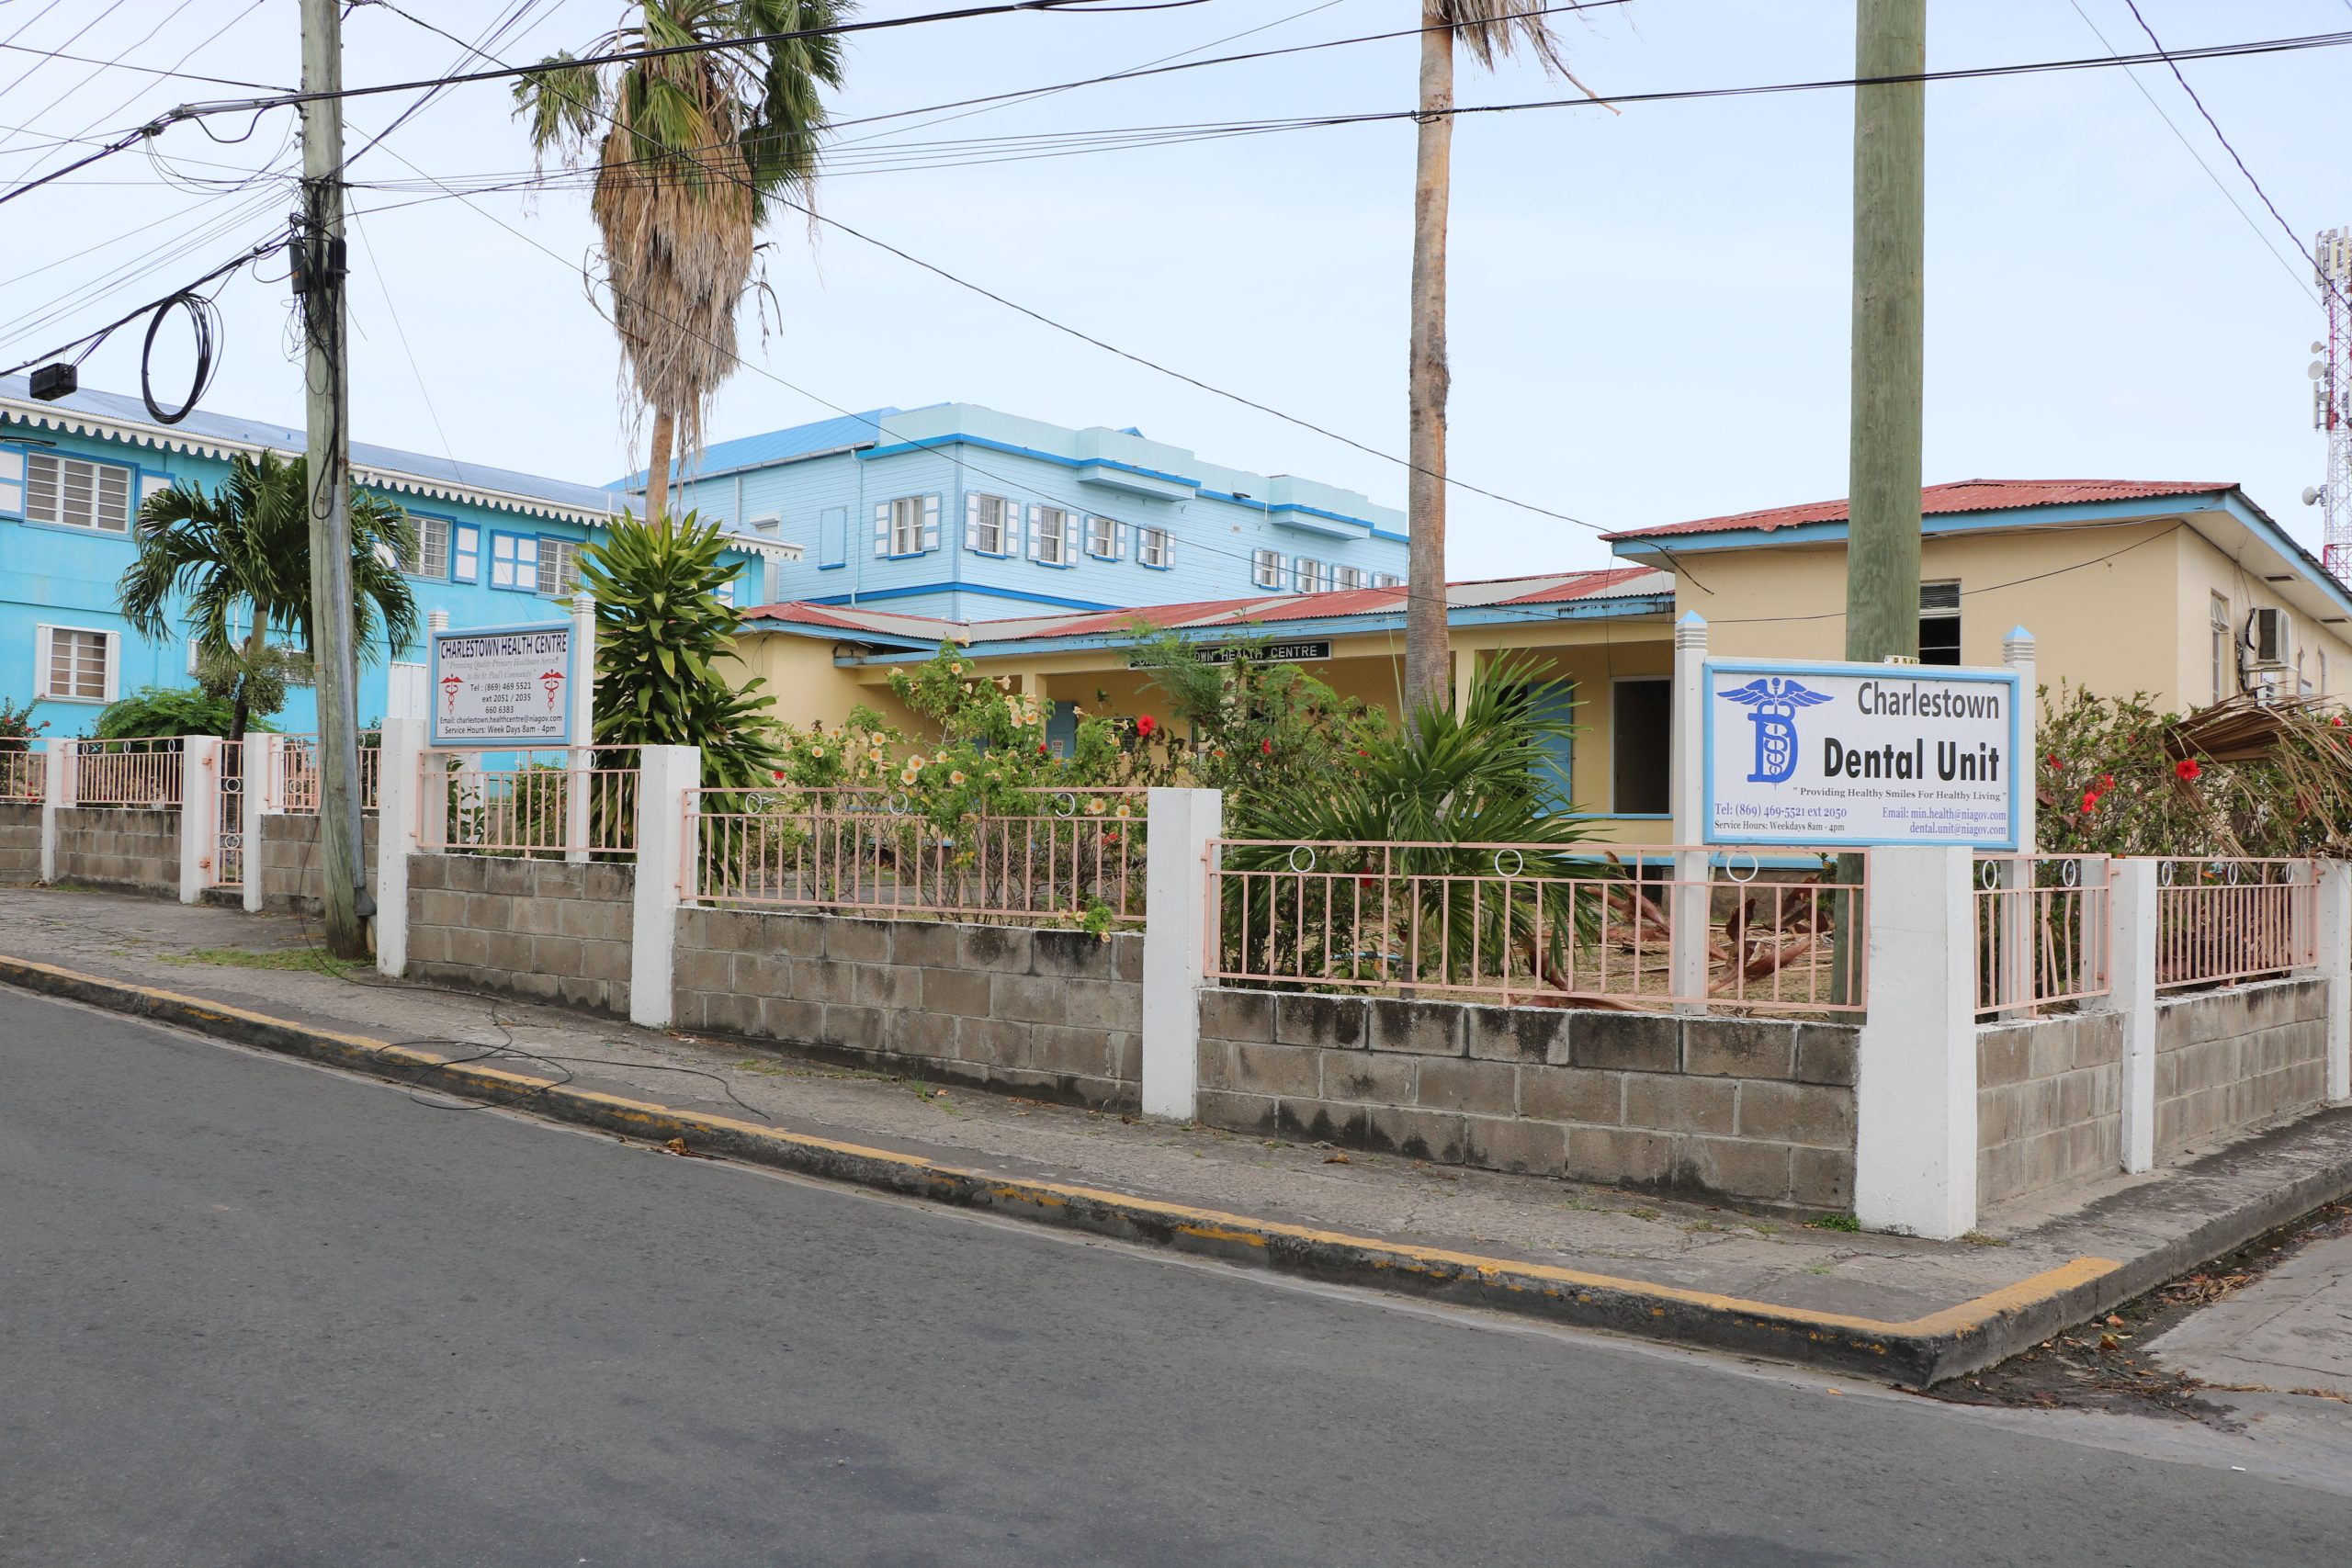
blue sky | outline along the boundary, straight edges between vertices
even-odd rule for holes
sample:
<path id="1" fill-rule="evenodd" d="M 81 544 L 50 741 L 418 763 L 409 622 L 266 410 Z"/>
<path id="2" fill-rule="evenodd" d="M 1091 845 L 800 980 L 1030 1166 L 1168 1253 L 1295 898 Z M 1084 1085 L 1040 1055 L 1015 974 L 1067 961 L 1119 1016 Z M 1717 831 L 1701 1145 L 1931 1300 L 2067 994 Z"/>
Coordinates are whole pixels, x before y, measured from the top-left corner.
<path id="1" fill-rule="evenodd" d="M 1845 490 L 1850 93 L 1468 117 L 1457 130 L 1453 239 L 1453 473 L 1484 488 L 1613 528 L 1816 499 Z M 2317 529 L 2299 493 L 2322 474 L 2304 368 L 2322 323 L 2302 262 L 2162 67 L 1937 85 L 1929 95 L 1927 475 L 2234 480 L 2302 538 Z M 933 123 L 924 116 L 844 130 L 820 201 L 827 214 L 1101 338 L 1401 457 L 1413 132 L 1408 124 L 1357 126 L 942 169 L 934 141 L 1411 106 L 1417 45 L 1408 38 L 1086 88 Z M 421 181 L 523 172 L 529 161 L 501 85 L 447 92 L 352 170 L 362 211 L 352 248 L 356 427 L 364 439 L 589 480 L 628 467 L 614 344 L 580 281 L 594 236 L 580 191 L 419 201 Z M 778 321 L 718 400 L 714 439 L 874 406 L 964 400 L 1069 424 L 1130 425 L 1234 467 L 1314 476 L 1402 505 L 1402 468 L 1101 352 L 847 237 L 786 220 L 766 235 Z M 295 132 L 283 109 L 231 146 L 184 125 L 162 137 L 163 168 L 134 151 L 13 203 L 0 272 L 0 363 L 12 363 L 180 284 L 266 233 L 292 203 L 281 184 L 229 193 L 188 183 L 267 165 Z M 848 119 L 1128 68 L 1169 55 L 1276 48 L 1411 27 L 1413 0 L 1209 0 L 1158 13 L 1003 17 L 870 34 L 854 42 L 836 118 Z M 1604 94 L 1834 77 L 1851 71 L 1852 0 L 1634 0 L 1555 22 L 1578 77 Z M 2341 115 L 2352 51 L 2335 48 L 2183 67 L 2298 236 L 2352 220 Z M 96 0 L 6 0 L 0 39 L 257 81 L 289 84 L 297 71 L 295 0 L 126 0 L 71 46 Z M 41 136 L 127 128 L 172 103 L 239 90 L 107 72 L 0 51 L 0 181 L 39 172 Z M 2140 46 L 2125 0 L 1931 0 L 1933 67 L 2083 56 Z M 300 424 L 283 285 L 245 273 L 224 291 L 227 356 L 210 407 Z M 1451 507 L 1451 574 L 1497 575 L 1603 561 L 1591 531 L 1457 491 Z M 2352 0 L 2139 0 L 2173 47 L 2352 28 Z M 438 73 L 459 51 L 380 6 L 360 6 L 345 25 L 352 85 Z M 505 58 L 584 46 L 617 15 L 616 0 L 538 0 Z M 1566 87 L 1515 62 L 1490 77 L 1464 65 L 1464 103 L 1560 96 Z M 135 389 L 139 334 L 122 333 L 84 366 L 86 383 Z M 402 8 L 467 38 L 485 26 L 488 0 L 402 0 Z M 352 102 L 355 147 L 406 99 Z M 927 0 L 875 0 L 870 17 L 938 8 Z M 907 147 L 912 170 L 859 161 Z"/>

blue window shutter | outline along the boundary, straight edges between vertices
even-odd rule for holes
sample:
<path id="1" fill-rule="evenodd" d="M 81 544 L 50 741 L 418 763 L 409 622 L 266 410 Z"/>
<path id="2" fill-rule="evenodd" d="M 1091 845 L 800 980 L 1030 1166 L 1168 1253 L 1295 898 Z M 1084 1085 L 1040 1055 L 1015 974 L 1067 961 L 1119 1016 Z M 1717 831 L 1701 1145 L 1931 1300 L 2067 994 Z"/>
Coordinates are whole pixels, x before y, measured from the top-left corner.
<path id="1" fill-rule="evenodd" d="M 874 554 L 878 557 L 888 557 L 890 553 L 890 502 L 876 503 L 875 518 L 876 529 Z"/>
<path id="2" fill-rule="evenodd" d="M 1540 745 L 1544 757 L 1533 769 L 1541 790 L 1541 803 L 1548 814 L 1574 812 L 1573 783 L 1574 735 L 1555 733 L 1543 736 Z M 1564 722 L 1573 719 L 1576 698 L 1574 682 L 1561 682 L 1538 684 L 1529 690 L 1530 717 Z"/>
<path id="3" fill-rule="evenodd" d="M 923 497 L 922 547 L 926 552 L 938 550 L 940 544 L 941 497 L 935 493 Z"/>
<path id="4" fill-rule="evenodd" d="M 831 507 L 820 512 L 819 533 L 819 567 L 839 567 L 845 564 L 848 508 L 844 507 Z"/>

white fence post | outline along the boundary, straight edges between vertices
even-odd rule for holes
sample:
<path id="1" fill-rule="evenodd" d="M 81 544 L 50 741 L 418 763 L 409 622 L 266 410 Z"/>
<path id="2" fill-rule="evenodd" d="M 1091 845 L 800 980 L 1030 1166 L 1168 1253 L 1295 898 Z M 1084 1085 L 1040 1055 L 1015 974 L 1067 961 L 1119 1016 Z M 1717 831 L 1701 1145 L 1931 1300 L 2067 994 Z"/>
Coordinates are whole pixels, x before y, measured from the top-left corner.
<path id="1" fill-rule="evenodd" d="M 178 897 L 183 904 L 194 904 L 202 899 L 212 862 L 220 852 L 220 769 L 222 742 L 218 737 L 188 736 L 180 739 L 181 761 Z"/>
<path id="2" fill-rule="evenodd" d="M 2352 863 L 2332 860 L 2316 863 L 2314 937 L 2318 975 L 2326 981 L 2325 1098 L 2332 1101 L 2352 1100 Z"/>
<path id="3" fill-rule="evenodd" d="M 421 764 L 426 723 L 422 716 L 387 716 L 381 725 L 379 761 L 379 830 L 376 932 L 377 967 L 386 976 L 400 976 L 405 972 L 409 916 L 409 857 L 418 851 L 419 793 L 424 786 Z"/>
<path id="4" fill-rule="evenodd" d="M 45 755 L 41 820 L 41 881 L 51 884 L 58 880 L 59 839 L 58 811 L 76 805 L 74 742 L 62 739 L 50 741 Z"/>
<path id="5" fill-rule="evenodd" d="M 2157 921 L 2159 902 L 2158 862 L 2153 859 L 2116 857 L 2108 862 L 2109 912 L 2108 952 L 2109 996 L 2085 1000 L 2086 1010 L 2116 1011 L 2121 1015 L 2122 1050 L 2120 1066 L 2121 1168 L 2130 1173 L 2150 1170 L 2154 1165 L 2156 1034 L 2155 988 Z"/>
<path id="6" fill-rule="evenodd" d="M 1146 910 L 1141 1055 L 1141 1107 L 1146 1115 L 1190 1122 L 1197 1106 L 1200 994 L 1206 981 L 1213 920 L 1218 916 L 1210 891 L 1216 840 L 1222 834 L 1222 792 L 1215 789 L 1152 788 L 1148 793 L 1147 901 Z"/>
<path id="7" fill-rule="evenodd" d="M 1707 697 L 1704 674 L 1708 648 L 1708 626 L 1702 616 L 1690 611 L 1676 623 L 1674 638 L 1669 792 L 1674 842 L 1687 846 L 1701 845 L 1706 837 L 1704 750 Z M 1668 898 L 1670 983 L 1679 1012 L 1704 1012 L 1709 976 L 1709 932 L 1713 890 L 1710 880 L 1710 854 L 1702 848 L 1682 850 L 1675 854 Z"/>
<path id="8" fill-rule="evenodd" d="M 2017 728 L 2018 745 L 2010 787 L 2018 816 L 2018 859 L 1995 862 L 1996 884 L 2018 892 L 1997 900 L 2000 917 L 1997 969 L 1993 995 L 2015 1004 L 2000 1016 L 2020 1020 L 2035 1017 L 2036 901 L 2034 896 L 2038 823 L 2034 781 L 2038 776 L 2036 642 L 2031 633 L 2018 625 L 2003 640 L 2003 663 L 2018 677 Z"/>
<path id="9" fill-rule="evenodd" d="M 282 811 L 284 736 L 250 731 L 244 736 L 242 752 L 242 831 L 243 841 L 243 908 L 248 912 L 261 912 L 265 907 L 265 817 Z"/>
<path id="10" fill-rule="evenodd" d="M 575 591 L 572 602 L 572 677 L 567 695 L 571 745 L 567 786 L 566 861 L 586 863 L 593 821 L 593 716 L 596 626 L 594 597 L 585 588 Z"/>
<path id="11" fill-rule="evenodd" d="M 677 914 L 683 900 L 684 875 L 684 817 L 686 793 L 701 785 L 701 750 L 698 747 L 650 746 L 640 749 L 637 812 L 632 970 L 629 1011 L 631 1022 L 649 1028 L 667 1028 L 673 1021 Z"/>
<path id="12" fill-rule="evenodd" d="M 1860 1034 L 1857 1095 L 1856 1215 L 1865 1228 L 1953 1240 L 1975 1228 L 1977 1198 L 1976 1029 L 1974 1021 L 1972 853 L 1967 848 L 1895 846 L 1872 851 L 1865 906 L 1869 1006 Z"/>

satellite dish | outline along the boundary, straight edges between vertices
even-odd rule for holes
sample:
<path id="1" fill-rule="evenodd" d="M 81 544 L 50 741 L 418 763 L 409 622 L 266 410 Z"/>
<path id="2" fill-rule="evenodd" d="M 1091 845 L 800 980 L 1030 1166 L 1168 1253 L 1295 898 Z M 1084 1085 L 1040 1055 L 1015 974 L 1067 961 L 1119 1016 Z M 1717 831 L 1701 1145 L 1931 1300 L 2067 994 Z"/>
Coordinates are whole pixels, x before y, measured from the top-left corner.
<path id="1" fill-rule="evenodd" d="M 2318 354 L 2324 352 L 2324 344 L 2316 341 L 2312 344 L 2310 353 Z"/>
<path id="2" fill-rule="evenodd" d="M 2307 368 L 2307 374 L 2312 379 L 2316 380 L 2320 379 L 2325 372 L 2324 363 L 2314 360 Z"/>
<path id="3" fill-rule="evenodd" d="M 2307 506 L 2315 505 L 2319 499 L 2319 492 L 2314 487 L 2306 487 L 2302 492 L 2302 502 Z"/>

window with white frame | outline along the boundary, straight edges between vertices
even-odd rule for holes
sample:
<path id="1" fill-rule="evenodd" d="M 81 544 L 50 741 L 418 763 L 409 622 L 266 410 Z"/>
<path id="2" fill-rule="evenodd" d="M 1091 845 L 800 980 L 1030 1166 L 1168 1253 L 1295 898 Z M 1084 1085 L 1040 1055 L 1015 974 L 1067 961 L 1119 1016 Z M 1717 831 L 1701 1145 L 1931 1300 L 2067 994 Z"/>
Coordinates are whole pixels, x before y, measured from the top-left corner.
<path id="1" fill-rule="evenodd" d="M 435 580 L 446 580 L 449 575 L 451 532 L 451 522 L 446 518 L 411 515 L 408 519 L 413 535 L 406 553 L 399 563 L 401 570 L 407 574 Z"/>
<path id="2" fill-rule="evenodd" d="M 1040 506 L 1034 509 L 1032 556 L 1040 563 L 1051 565 L 1069 565 L 1072 552 L 1074 520 L 1069 511 L 1048 506 Z"/>
<path id="3" fill-rule="evenodd" d="M 1371 585 L 1374 590 L 1395 590 L 1403 586 L 1403 581 L 1399 574 L 1382 572 L 1372 575 Z"/>
<path id="4" fill-rule="evenodd" d="M 1285 563 L 1281 552 L 1267 548 L 1258 548 L 1252 551 L 1252 581 L 1255 586 L 1265 589 L 1279 589 L 1283 584 Z"/>
<path id="5" fill-rule="evenodd" d="M 1167 570 L 1172 566 L 1172 544 L 1169 531 L 1162 527 L 1142 527 L 1137 530 L 1137 561 L 1145 567 L 1159 570 Z"/>
<path id="6" fill-rule="evenodd" d="M 890 555 L 917 555 L 922 548 L 923 503 L 920 496 L 896 499 L 890 504 Z"/>
<path id="7" fill-rule="evenodd" d="M 1118 524 L 1114 518 L 1090 514 L 1085 523 L 1086 549 L 1089 555 L 1097 558 L 1114 559 L 1119 557 Z"/>
<path id="8" fill-rule="evenodd" d="M 42 645 L 39 651 L 42 696 L 51 700 L 99 703 L 111 702 L 115 694 L 115 658 L 117 633 L 68 627 L 41 627 L 39 633 Z"/>
<path id="9" fill-rule="evenodd" d="M 30 521 L 128 536 L 131 515 L 132 469 L 122 466 L 36 452 L 26 455 L 26 518 Z"/>
<path id="10" fill-rule="evenodd" d="M 1331 588 L 1330 567 L 1326 563 L 1311 558 L 1301 557 L 1296 559 L 1294 569 L 1295 585 L 1298 592 L 1308 593 L 1326 592 Z"/>
<path id="11" fill-rule="evenodd" d="M 533 592 L 537 591 L 539 558 L 539 540 L 534 536 L 492 532 L 492 541 L 490 586 L 495 590 Z"/>
<path id="12" fill-rule="evenodd" d="M 535 591 L 543 595 L 559 596 L 574 592 L 581 583 L 578 558 L 581 547 L 578 541 L 544 538 L 539 541 Z"/>
<path id="13" fill-rule="evenodd" d="M 1335 567 L 1334 586 L 1342 591 L 1362 589 L 1364 580 L 1363 570 L 1356 567 L 1346 565 Z"/>
<path id="14" fill-rule="evenodd" d="M 975 553 L 997 556 L 1009 554 L 1008 535 L 1015 524 L 1015 514 L 1010 502 L 1004 497 L 972 494 L 967 496 L 967 548 Z"/>

